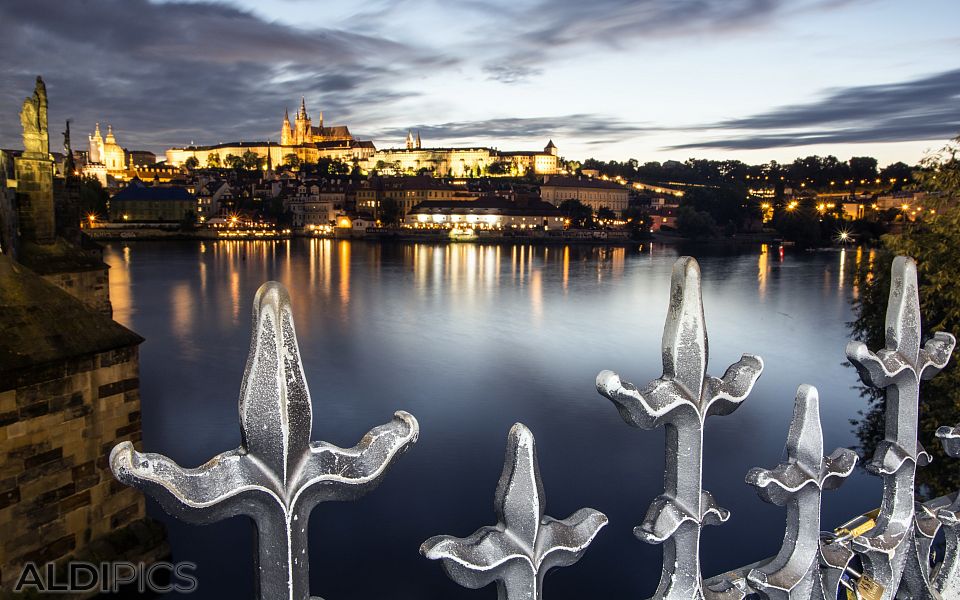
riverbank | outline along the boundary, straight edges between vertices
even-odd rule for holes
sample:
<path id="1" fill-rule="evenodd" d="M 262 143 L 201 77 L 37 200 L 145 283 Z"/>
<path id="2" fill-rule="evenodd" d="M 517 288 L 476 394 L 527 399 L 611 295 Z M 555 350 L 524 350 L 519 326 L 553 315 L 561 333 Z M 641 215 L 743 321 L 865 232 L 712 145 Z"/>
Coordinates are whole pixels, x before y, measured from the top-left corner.
<path id="1" fill-rule="evenodd" d="M 84 230 L 87 235 L 96 241 L 173 241 L 196 240 L 206 241 L 219 240 L 273 240 L 297 238 L 346 239 L 438 243 L 561 244 L 584 244 L 623 245 L 639 242 L 630 239 L 628 232 L 611 230 L 517 231 L 479 231 L 468 233 L 451 234 L 450 230 L 434 229 L 377 228 L 360 229 L 338 228 L 331 233 L 297 232 L 274 230 L 199 229 L 188 231 L 158 227 L 131 227 L 127 228 L 94 228 Z"/>
<path id="2" fill-rule="evenodd" d="M 717 248 L 763 244 L 790 244 L 774 233 L 746 233 L 730 237 L 694 239 L 667 232 L 658 232 L 642 239 L 633 239 L 625 230 L 482 230 L 462 232 L 439 229 L 386 228 L 337 228 L 330 232 L 253 229 L 216 229 L 200 228 L 190 231 L 161 227 L 138 226 L 123 228 L 96 228 L 83 230 L 93 239 L 99 241 L 173 241 L 196 240 L 206 241 L 221 240 L 276 240 L 298 238 L 343 239 L 435 243 L 521 244 L 547 244 L 628 245 L 653 241 L 662 244 L 700 245 Z"/>

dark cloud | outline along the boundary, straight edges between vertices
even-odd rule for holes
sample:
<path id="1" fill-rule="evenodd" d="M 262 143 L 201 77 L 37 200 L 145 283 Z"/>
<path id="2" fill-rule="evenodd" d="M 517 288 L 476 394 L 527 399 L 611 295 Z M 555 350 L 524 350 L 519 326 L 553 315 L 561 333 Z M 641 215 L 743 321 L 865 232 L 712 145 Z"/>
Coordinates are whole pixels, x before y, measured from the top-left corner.
<path id="1" fill-rule="evenodd" d="M 439 59 L 416 48 L 383 38 L 334 29 L 289 27 L 224 4 L 208 2 L 177 2 L 158 4 L 145 0 L 109 0 L 87 1 L 33 0 L 26 2 L 1 0 L 0 29 L 0 89 L 0 146 L 19 147 L 18 111 L 23 98 L 31 92 L 35 75 L 43 75 L 50 91 L 52 124 L 72 117 L 79 133 L 91 128 L 95 121 L 112 123 L 125 147 L 160 149 L 181 143 L 277 138 L 284 105 L 294 107 L 303 93 L 314 110 L 323 109 L 338 120 L 348 119 L 353 108 L 395 97 L 395 83 L 419 69 L 450 65 L 450 58 Z M 390 56 L 387 67 L 376 57 Z"/>
<path id="2" fill-rule="evenodd" d="M 891 84 L 863 86 L 831 90 L 821 99 L 812 103 L 788 106 L 749 117 L 730 120 L 701 128 L 705 130 L 735 130 L 741 133 L 716 139 L 675 146 L 670 149 L 713 148 L 738 149 L 760 149 L 814 144 L 919 141 L 954 137 L 960 130 L 960 68 L 910 81 Z"/>
<path id="3" fill-rule="evenodd" d="M 809 10 L 827 10 L 868 0 L 659 0 L 541 0 L 532 5 L 520 6 L 512 3 L 497 9 L 500 20 L 499 26 L 490 30 L 499 31 L 501 37 L 510 39 L 506 53 L 487 65 L 510 65 L 506 67 L 486 69 L 489 77 L 506 83 L 521 82 L 543 71 L 539 66 L 563 53 L 569 47 L 590 44 L 617 48 L 645 41 L 687 35 L 720 34 L 735 31 L 756 31 L 758 25 L 767 23 L 778 17 Z"/>
<path id="4" fill-rule="evenodd" d="M 473 121 L 451 122 L 439 124 L 424 124 L 412 126 L 410 130 L 419 132 L 427 147 L 437 141 L 462 140 L 528 140 L 532 138 L 587 138 L 598 135 L 607 138 L 603 141 L 611 143 L 633 138 L 655 129 L 596 114 L 573 114 L 553 117 L 517 118 L 502 118 Z M 408 128 L 393 128 L 378 132 L 378 137 L 402 140 L 408 132 Z"/>
<path id="5" fill-rule="evenodd" d="M 490 62 L 483 66 L 483 71 L 487 74 L 490 79 L 496 80 L 505 83 L 515 83 L 529 80 L 533 76 L 541 74 L 543 69 L 517 64 L 513 64 L 497 62 Z"/>

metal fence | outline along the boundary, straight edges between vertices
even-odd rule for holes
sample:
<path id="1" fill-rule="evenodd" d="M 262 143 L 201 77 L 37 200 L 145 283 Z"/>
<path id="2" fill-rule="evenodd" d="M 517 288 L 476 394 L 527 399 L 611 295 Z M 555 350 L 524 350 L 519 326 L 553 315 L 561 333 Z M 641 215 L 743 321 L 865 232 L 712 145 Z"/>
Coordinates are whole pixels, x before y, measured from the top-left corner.
<path id="1" fill-rule="evenodd" d="M 915 471 L 930 459 L 917 440 L 919 384 L 945 368 L 956 342 L 952 335 L 938 332 L 923 345 L 915 261 L 905 257 L 895 258 L 887 310 L 885 348 L 872 351 L 859 341 L 848 344 L 846 352 L 866 385 L 886 391 L 885 436 L 866 468 L 883 479 L 883 498 L 878 512 L 853 523 L 841 535 L 823 534 L 820 525 L 821 492 L 838 487 L 854 469 L 858 456 L 845 448 L 825 456 L 816 387 L 800 385 L 787 440 L 787 461 L 771 469 L 753 468 L 745 477 L 764 501 L 786 507 L 785 534 L 780 552 L 771 559 L 705 580 L 700 569 L 699 545 L 702 526 L 721 524 L 730 516 L 702 486 L 703 435 L 707 417 L 729 415 L 745 401 L 764 367 L 760 357 L 746 354 L 719 378 L 708 375 L 708 344 L 702 306 L 699 265 L 693 258 L 679 258 L 673 269 L 669 309 L 662 340 L 663 376 L 641 387 L 628 383 L 608 370 L 597 375 L 597 391 L 612 401 L 629 426 L 666 429 L 664 492 L 655 499 L 634 534 L 644 542 L 663 545 L 663 572 L 654 598 L 675 600 L 760 598 L 806 600 L 841 598 L 937 600 L 960 600 L 960 502 L 956 494 L 923 504 L 915 502 Z M 167 512 L 194 523 L 207 523 L 241 514 L 252 517 L 258 531 L 257 587 L 260 599 L 308 600 L 307 524 L 312 508 L 322 501 L 354 499 L 376 487 L 393 461 L 417 441 L 418 423 L 412 415 L 398 411 L 391 422 L 372 429 L 355 447 L 346 449 L 310 440 L 312 412 L 286 289 L 271 281 L 259 289 L 254 305 L 254 331 L 240 398 L 241 447 L 219 455 L 197 469 L 184 469 L 162 455 L 137 452 L 128 441 L 114 448 L 109 461 L 117 478 L 157 499 Z M 440 560 L 451 579 L 473 589 L 496 582 L 500 600 L 534 600 L 542 597 L 542 579 L 549 569 L 574 564 L 608 520 L 600 511 L 585 507 L 562 521 L 546 516 L 533 434 L 520 423 L 509 432 L 504 469 L 495 494 L 498 524 L 480 529 L 466 539 L 436 535 L 419 548 L 426 558 Z M 960 457 L 960 427 L 942 427 L 936 432 L 949 456 Z M 943 557 L 931 562 L 931 544 L 942 527 L 947 541 Z"/>

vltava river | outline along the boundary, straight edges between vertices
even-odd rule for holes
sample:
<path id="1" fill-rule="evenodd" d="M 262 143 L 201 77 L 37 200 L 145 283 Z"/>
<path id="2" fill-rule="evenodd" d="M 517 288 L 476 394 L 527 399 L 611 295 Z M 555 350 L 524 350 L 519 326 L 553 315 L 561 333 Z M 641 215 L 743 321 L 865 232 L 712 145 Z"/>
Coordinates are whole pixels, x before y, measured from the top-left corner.
<path id="1" fill-rule="evenodd" d="M 650 501 L 662 491 L 663 432 L 630 428 L 593 386 L 598 371 L 611 368 L 638 385 L 660 375 L 660 341 L 676 247 L 649 245 L 628 248 L 390 244 L 324 240 L 268 242 L 113 243 L 106 248 L 115 318 L 147 338 L 140 351 L 144 450 L 164 453 L 188 467 L 240 444 L 237 400 L 249 343 L 251 303 L 260 284 L 277 279 L 290 289 L 304 365 L 314 404 L 314 438 L 350 447 L 371 427 L 388 421 L 397 408 L 412 412 L 422 425 L 419 443 L 397 461 L 379 488 L 357 502 L 321 504 L 311 515 L 311 591 L 329 600 L 438 600 L 495 598 L 495 589 L 466 590 L 448 580 L 439 565 L 418 555 L 419 544 L 434 534 L 466 535 L 494 521 L 493 499 L 510 425 L 523 421 L 536 435 L 549 515 L 560 519 L 587 505 L 605 512 L 610 519 L 580 563 L 548 575 L 544 594 L 553 600 L 647 597 L 656 589 L 662 550 L 634 539 L 631 529 L 642 521 Z M 707 421 L 704 485 L 732 515 L 726 525 L 704 529 L 703 572 L 712 575 L 774 554 L 782 541 L 784 511 L 761 501 L 743 479 L 752 466 L 772 467 L 785 458 L 784 444 L 798 383 L 819 387 L 826 449 L 857 444 L 849 423 L 861 407 L 855 370 L 843 366 L 856 262 L 872 260 L 869 251 L 813 253 L 748 250 L 718 255 L 699 247 L 710 348 L 710 373 L 718 376 L 745 351 L 761 355 L 767 366 L 752 394 L 734 414 Z M 201 598 L 250 598 L 253 590 L 254 533 L 244 517 L 200 528 L 179 523 L 151 504 L 150 513 L 166 522 L 175 560 L 197 562 Z M 824 494 L 824 526 L 834 526 L 879 504 L 880 482 L 858 471 L 840 490 Z"/>

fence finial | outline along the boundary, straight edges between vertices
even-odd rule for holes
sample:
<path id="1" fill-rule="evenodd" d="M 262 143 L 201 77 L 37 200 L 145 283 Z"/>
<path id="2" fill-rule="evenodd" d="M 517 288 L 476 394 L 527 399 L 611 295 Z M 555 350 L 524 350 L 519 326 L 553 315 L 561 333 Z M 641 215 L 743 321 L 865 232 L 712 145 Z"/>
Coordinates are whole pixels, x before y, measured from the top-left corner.
<path id="1" fill-rule="evenodd" d="M 665 492 L 653 501 L 642 524 L 634 530 L 637 537 L 649 543 L 664 543 L 664 563 L 660 582 L 654 599 L 690 600 L 721 595 L 704 589 L 699 560 L 699 543 L 702 526 L 726 521 L 730 513 L 718 506 L 711 494 L 702 488 L 703 427 L 707 416 L 731 414 L 748 395 L 763 369 L 761 357 L 746 354 L 720 378 L 707 376 L 708 344 L 702 304 L 699 264 L 692 257 L 682 257 L 674 265 L 671 284 L 670 305 L 662 339 L 663 375 L 640 390 L 611 371 L 602 371 L 597 378 L 597 390 L 615 404 L 624 420 L 631 425 L 650 430 L 662 424 L 666 429 Z M 723 597 L 743 596 L 736 588 L 729 588 L 722 593 Z"/>
<path id="2" fill-rule="evenodd" d="M 820 577 L 821 542 L 820 537 L 820 515 L 822 490 L 837 488 L 853 470 L 858 456 L 850 449 L 837 449 L 828 458 L 823 455 L 823 436 L 819 410 L 819 398 L 816 388 L 802 384 L 797 392 L 793 417 L 787 439 L 788 461 L 770 470 L 756 468 L 747 473 L 746 482 L 755 487 L 764 501 L 780 506 L 788 506 L 785 533 L 780 551 L 773 560 L 749 572 L 747 580 L 762 596 L 771 600 L 808 600 L 819 597 L 812 592 L 822 584 Z M 823 598 L 837 598 L 837 588 L 824 590 Z"/>
<path id="3" fill-rule="evenodd" d="M 448 575 L 461 586 L 476 589 L 497 581 L 499 600 L 541 600 L 543 576 L 552 568 L 572 565 L 578 561 L 600 529 L 607 524 L 607 516 L 593 509 L 583 507 L 565 520 L 557 520 L 545 515 L 545 497 L 540 476 L 533 435 L 523 424 L 517 423 L 510 429 L 503 471 L 496 490 L 495 503 L 498 525 L 483 527 L 467 538 L 459 538 L 443 535 L 430 538 L 421 545 L 421 554 L 432 560 L 441 559 Z"/>
<path id="4" fill-rule="evenodd" d="M 885 347 L 874 353 L 861 342 L 849 342 L 846 351 L 847 357 L 857 368 L 864 383 L 875 388 L 886 389 L 885 438 L 878 443 L 873 459 L 866 464 L 867 470 L 883 478 L 883 496 L 876 527 L 852 540 L 852 547 L 861 557 L 867 574 L 884 588 L 883 600 L 891 600 L 897 592 L 909 557 L 907 546 L 914 543 L 912 533 L 917 519 L 914 504 L 916 466 L 927 464 L 930 458 L 918 440 L 919 380 L 931 378 L 947 364 L 955 344 L 955 338 L 947 333 L 938 333 L 921 348 L 921 323 L 916 264 L 910 257 L 898 256 L 893 261 L 886 317 L 886 334 Z M 922 565 L 915 565 L 917 571 L 922 570 Z"/>
<path id="5" fill-rule="evenodd" d="M 241 447 L 217 456 L 199 468 L 185 469 L 163 455 L 137 452 L 128 441 L 117 445 L 111 453 L 110 464 L 117 479 L 154 497 L 170 513 L 186 521 L 203 524 L 242 514 L 253 518 L 258 532 L 257 596 L 262 599 L 306 600 L 309 596 L 307 531 L 309 516 L 316 504 L 325 501 L 354 499 L 377 486 L 393 460 L 408 449 L 417 439 L 419 428 L 414 416 L 399 410 L 391 422 L 369 431 L 355 448 L 343 449 L 324 442 L 310 442 L 312 406 L 302 367 L 287 290 L 278 282 L 268 282 L 258 290 L 254 304 L 253 335 L 240 398 Z"/>
<path id="6" fill-rule="evenodd" d="M 942 596 L 946 600 L 955 600 L 960 599 L 960 493 L 951 503 L 935 512 L 936 516 L 944 528 L 946 548 L 942 562 L 933 582 L 933 586 Z M 951 427 L 943 426 L 938 429 L 936 434 L 940 441 L 946 454 L 953 458 L 960 458 L 960 426 Z"/>

